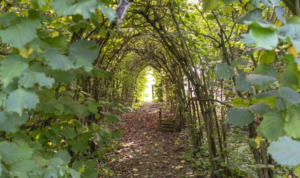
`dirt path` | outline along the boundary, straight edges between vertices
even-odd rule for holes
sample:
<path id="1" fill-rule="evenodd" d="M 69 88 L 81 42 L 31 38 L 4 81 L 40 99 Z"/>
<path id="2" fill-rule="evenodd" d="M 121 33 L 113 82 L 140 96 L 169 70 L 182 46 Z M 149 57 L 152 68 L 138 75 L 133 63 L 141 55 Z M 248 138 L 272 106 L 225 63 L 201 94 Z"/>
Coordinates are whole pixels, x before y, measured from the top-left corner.
<path id="1" fill-rule="evenodd" d="M 115 173 L 115 177 L 122 178 L 136 178 L 134 177 L 143 178 L 169 178 L 192 177 L 193 173 L 190 169 L 185 161 L 180 159 L 180 156 L 186 151 L 181 142 L 187 139 L 184 135 L 179 133 L 163 132 L 156 131 L 158 119 L 158 108 L 162 106 L 161 104 L 146 103 L 145 106 L 134 112 L 125 114 L 121 117 L 123 124 L 119 126 L 123 131 L 123 137 L 122 142 L 125 146 L 120 150 L 118 152 L 119 160 L 116 160 L 110 163 L 110 167 Z M 180 144 L 175 144 L 176 140 Z"/>

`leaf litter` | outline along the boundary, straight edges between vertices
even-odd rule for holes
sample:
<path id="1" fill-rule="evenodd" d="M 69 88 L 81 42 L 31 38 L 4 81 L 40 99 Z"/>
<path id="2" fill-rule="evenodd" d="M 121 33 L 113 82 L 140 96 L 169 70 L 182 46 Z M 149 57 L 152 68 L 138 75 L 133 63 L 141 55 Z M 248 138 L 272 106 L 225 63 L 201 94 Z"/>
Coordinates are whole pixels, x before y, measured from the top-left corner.
<path id="1" fill-rule="evenodd" d="M 159 108 L 163 107 L 163 103 L 145 103 L 145 105 L 131 113 L 127 113 L 121 116 L 122 123 L 118 126 L 122 131 L 123 137 L 121 140 L 123 147 L 119 150 L 116 153 L 119 158 L 118 160 L 113 160 L 109 163 L 109 167 L 114 171 L 116 178 L 168 178 L 189 177 L 193 177 L 193 172 L 186 161 L 181 160 L 180 158 L 186 150 L 186 144 L 175 142 L 179 138 L 183 140 L 188 140 L 187 136 L 178 132 L 163 132 L 157 131 Z"/>

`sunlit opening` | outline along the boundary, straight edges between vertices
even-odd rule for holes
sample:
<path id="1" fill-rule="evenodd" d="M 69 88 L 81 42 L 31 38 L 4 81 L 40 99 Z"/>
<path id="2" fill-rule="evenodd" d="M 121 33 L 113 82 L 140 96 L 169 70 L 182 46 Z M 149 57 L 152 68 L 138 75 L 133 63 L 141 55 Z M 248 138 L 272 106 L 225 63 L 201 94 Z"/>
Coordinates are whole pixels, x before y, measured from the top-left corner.
<path id="1" fill-rule="evenodd" d="M 143 98 L 141 99 L 144 101 L 152 101 L 152 85 L 155 84 L 155 80 L 152 74 L 154 73 L 152 72 L 154 71 L 150 70 L 147 75 L 148 82 L 147 83 L 147 87 L 145 91 L 145 92 L 147 95 Z"/>

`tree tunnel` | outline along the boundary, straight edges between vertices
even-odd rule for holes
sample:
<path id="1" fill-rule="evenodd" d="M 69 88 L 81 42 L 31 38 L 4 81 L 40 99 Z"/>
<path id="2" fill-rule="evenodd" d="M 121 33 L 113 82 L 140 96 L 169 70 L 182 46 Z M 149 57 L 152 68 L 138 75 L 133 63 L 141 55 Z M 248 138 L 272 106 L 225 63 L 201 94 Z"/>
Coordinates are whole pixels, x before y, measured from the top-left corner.
<path id="1" fill-rule="evenodd" d="M 68 159 L 59 160 L 65 172 L 74 173 L 69 167 L 73 163 L 94 152 L 103 145 L 120 136 L 120 132 L 114 125 L 121 120 L 116 115 L 128 112 L 133 105 L 141 99 L 145 88 L 145 78 L 151 70 L 155 80 L 153 98 L 154 102 L 164 102 L 179 121 L 180 129 L 187 131 L 191 141 L 193 158 L 204 149 L 209 163 L 207 167 L 210 177 L 245 176 L 250 169 L 260 178 L 275 177 L 274 171 L 268 166 L 280 164 L 294 167 L 290 172 L 299 172 L 293 170 L 300 162 L 295 161 L 286 154 L 283 160 L 277 150 L 290 151 L 284 146 L 289 144 L 299 158 L 300 153 L 296 149 L 300 137 L 298 115 L 300 99 L 299 88 L 299 30 L 299 0 L 200 0 L 134 0 L 123 19 L 115 20 L 118 0 L 49 0 L 45 1 L 37 0 L 0 0 L 0 88 L 0 134 L 1 138 L 0 155 L 1 161 L 5 166 L 5 177 L 16 177 L 14 171 L 8 170 L 20 160 L 32 161 L 32 153 L 39 161 L 42 157 L 35 153 L 32 142 L 38 142 L 45 159 L 63 157 Z M 229 165 L 236 159 L 230 153 L 242 144 L 246 144 L 247 164 L 255 164 L 246 171 Z M 231 130 L 242 127 L 244 140 L 239 143 L 233 142 Z M 26 156 L 12 153 L 23 149 L 28 149 Z M 121 31 L 116 30 L 122 20 Z M 14 160 L 9 159 L 11 155 L 16 156 Z M 18 142 L 13 138 L 21 139 L 22 143 Z"/>

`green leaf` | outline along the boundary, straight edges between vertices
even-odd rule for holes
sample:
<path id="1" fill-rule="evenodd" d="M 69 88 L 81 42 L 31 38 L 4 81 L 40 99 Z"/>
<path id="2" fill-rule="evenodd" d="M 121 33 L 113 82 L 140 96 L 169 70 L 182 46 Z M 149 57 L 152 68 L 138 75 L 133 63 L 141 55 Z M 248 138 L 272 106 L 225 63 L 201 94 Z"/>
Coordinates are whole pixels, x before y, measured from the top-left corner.
<path id="1" fill-rule="evenodd" d="M 262 99 L 270 97 L 276 97 L 276 98 L 280 97 L 280 95 L 278 91 L 276 90 L 271 90 L 269 91 L 260 93 L 252 97 L 258 99 Z"/>
<path id="2" fill-rule="evenodd" d="M 249 107 L 249 110 L 257 114 L 261 115 L 261 116 L 270 111 L 271 111 L 271 110 L 270 106 L 262 102 L 258 103 L 257 103 Z"/>
<path id="3" fill-rule="evenodd" d="M 252 26 L 254 27 L 250 28 L 249 36 L 253 39 L 257 47 L 264 48 L 262 49 L 270 50 L 274 49 L 277 45 L 278 43 L 278 39 L 276 33 L 272 30 L 268 28 L 264 28 L 257 26 Z"/>
<path id="4" fill-rule="evenodd" d="M 53 144 L 60 144 L 60 143 L 62 139 L 59 135 L 58 137 L 58 133 L 57 135 L 53 130 L 48 130 L 45 135 Z"/>
<path id="5" fill-rule="evenodd" d="M 74 129 L 74 128 L 71 127 L 67 125 L 64 125 L 62 129 L 62 135 L 66 137 L 67 138 L 68 138 L 72 139 L 76 137 L 76 133 Z"/>
<path id="6" fill-rule="evenodd" d="M 71 162 L 71 157 L 68 152 L 69 151 L 63 150 L 59 150 L 54 156 L 54 158 L 59 158 L 63 160 L 66 165 L 69 164 L 70 160 Z"/>
<path id="7" fill-rule="evenodd" d="M 263 11 L 259 8 L 256 8 L 250 11 L 238 18 L 237 23 L 240 24 L 244 24 L 244 21 L 254 21 L 258 19 L 260 19 L 262 12 Z"/>
<path id="8" fill-rule="evenodd" d="M 56 13 L 60 14 L 64 14 L 64 11 L 70 7 L 75 1 L 76 0 L 53 0 L 51 3 L 52 8 Z"/>
<path id="9" fill-rule="evenodd" d="M 223 0 L 224 4 L 227 6 L 232 3 L 236 2 L 238 0 Z"/>
<path id="10" fill-rule="evenodd" d="M 271 66 L 264 63 L 260 63 L 257 67 L 253 72 L 252 74 L 256 74 L 269 76 L 275 78 L 276 78 L 276 69 L 275 71 L 274 67 Z"/>
<path id="11" fill-rule="evenodd" d="M 55 82 L 59 83 L 63 83 L 68 84 L 73 82 L 76 78 L 76 73 L 75 73 L 71 71 L 67 71 L 53 70 L 55 71 L 51 71 L 51 73 L 53 77 L 55 80 Z"/>
<path id="12" fill-rule="evenodd" d="M 36 72 L 28 69 L 23 72 L 23 76 L 21 77 L 19 81 L 19 85 L 24 86 L 26 88 L 30 88 L 34 86 L 37 82 L 42 88 L 44 86 L 50 89 L 50 87 L 51 89 L 55 79 L 47 77 L 46 76 L 44 73 Z"/>
<path id="13" fill-rule="evenodd" d="M 64 10 L 62 14 L 66 16 L 69 15 L 74 15 L 79 14 L 77 15 L 82 15 L 84 19 L 87 19 L 91 17 L 91 13 L 95 13 L 96 6 L 97 2 L 96 0 L 83 0 L 85 1 L 80 1 L 76 3 Z"/>
<path id="14" fill-rule="evenodd" d="M 109 7 L 105 7 L 105 6 L 104 4 L 100 4 L 98 7 L 99 10 L 100 8 L 100 10 L 110 21 L 111 22 L 115 19 L 116 15 L 116 11 Z"/>
<path id="15" fill-rule="evenodd" d="M 295 91 L 294 90 L 287 87 L 282 87 L 279 92 L 281 97 L 286 101 L 292 104 L 295 104 L 300 103 L 300 94 Z"/>
<path id="16" fill-rule="evenodd" d="M 81 140 L 86 143 L 88 142 L 91 137 L 92 139 L 92 133 L 88 132 L 84 132 L 81 137 Z"/>
<path id="17" fill-rule="evenodd" d="M 229 123 L 236 126 L 240 126 L 241 127 L 249 124 L 253 122 L 254 118 L 253 114 L 246 109 L 242 107 L 237 107 L 239 108 L 231 108 L 227 114 L 228 122 Z"/>
<path id="18" fill-rule="evenodd" d="M 246 81 L 246 75 L 244 71 L 242 71 L 236 79 L 236 90 L 238 91 L 245 92 L 249 92 L 251 89 L 251 85 L 250 83 Z"/>
<path id="19" fill-rule="evenodd" d="M 295 166 L 299 164 L 300 164 L 300 142 L 298 141 L 296 141 L 288 137 L 281 137 L 278 142 L 272 142 L 268 148 L 268 153 L 271 154 L 271 155 L 275 161 L 282 165 L 291 166 Z"/>
<path id="20" fill-rule="evenodd" d="M 217 78 L 222 78 L 226 79 L 230 78 L 234 76 L 234 71 L 231 67 L 224 63 L 221 63 L 217 64 L 215 71 L 215 74 Z"/>
<path id="21" fill-rule="evenodd" d="M 276 55 L 275 51 L 271 50 L 273 51 L 263 51 L 259 58 L 259 63 L 262 63 L 269 64 L 275 61 Z"/>
<path id="22" fill-rule="evenodd" d="M 75 65 L 77 68 L 84 67 L 84 68 L 86 72 L 89 72 L 93 69 L 93 65 L 92 64 L 97 57 L 99 52 L 99 48 L 97 47 L 95 42 L 83 40 L 80 40 L 70 45 L 69 52 L 70 50 L 70 55 L 76 60 L 76 64 Z"/>
<path id="23" fill-rule="evenodd" d="M 84 169 L 86 170 L 82 173 L 81 177 L 82 175 L 82 178 L 98 178 L 98 172 L 92 169 L 86 168 L 88 169 Z"/>
<path id="24" fill-rule="evenodd" d="M 74 170 L 69 168 L 66 168 L 66 171 L 70 173 L 72 177 L 73 178 L 80 178 L 80 174 Z"/>
<path id="25" fill-rule="evenodd" d="M 0 35 L 3 43 L 7 43 L 14 47 L 18 48 L 23 49 L 27 43 L 31 41 L 37 37 L 36 32 L 36 28 L 39 28 L 41 24 L 38 22 L 31 19 L 23 18 L 21 18 L 19 17 L 16 23 L 16 25 L 8 27 L 7 29 L 3 30 L 0 31 Z"/>
<path id="26" fill-rule="evenodd" d="M 17 163 L 11 166 L 10 171 L 10 176 L 14 177 L 23 178 L 29 178 L 28 175 L 28 174 L 30 171 L 34 171 L 38 169 L 39 169 L 39 167 L 34 161 L 30 160 L 24 160 L 22 161 Z"/>
<path id="27" fill-rule="evenodd" d="M 246 77 L 247 82 L 249 82 L 249 83 L 257 85 L 261 90 L 267 89 L 272 83 L 276 81 L 276 78 L 268 76 L 263 75 L 251 74 Z"/>
<path id="28" fill-rule="evenodd" d="M 212 10 L 217 7 L 218 3 L 218 0 L 203 0 L 203 8 L 204 12 L 206 12 L 210 10 Z"/>
<path id="29" fill-rule="evenodd" d="M 91 113 L 97 114 L 98 112 L 98 110 L 97 105 L 90 105 L 89 104 L 88 109 Z"/>
<path id="30" fill-rule="evenodd" d="M 252 37 L 248 34 L 243 34 L 241 35 L 242 39 L 240 41 L 244 43 L 246 43 L 244 44 L 248 47 L 251 47 L 255 42 L 253 38 L 252 40 Z"/>
<path id="31" fill-rule="evenodd" d="M 299 86 L 299 80 L 298 78 L 293 72 L 289 71 L 285 71 L 281 74 L 280 79 L 281 86 L 286 87 L 288 87 L 292 89 L 297 90 Z"/>
<path id="32" fill-rule="evenodd" d="M 26 60 L 19 55 L 8 55 L 10 56 L 6 56 L 1 62 L 0 73 L 0 77 L 5 87 L 12 82 L 15 77 L 19 77 L 21 75 L 24 70 L 28 68 L 28 64 Z"/>
<path id="33" fill-rule="evenodd" d="M 283 7 L 277 6 L 276 9 L 276 16 L 280 21 L 281 19 L 281 21 L 285 26 L 286 24 L 286 19 L 282 16 L 286 13 L 285 12 L 282 8 Z"/>
<path id="34" fill-rule="evenodd" d="M 94 123 L 91 123 L 89 127 L 95 132 L 98 132 L 100 129 L 98 125 Z"/>
<path id="35" fill-rule="evenodd" d="M 261 131 L 266 138 L 271 141 L 275 141 L 279 139 L 278 138 L 283 136 L 285 135 L 284 126 L 284 120 L 283 115 L 277 112 L 270 112 L 268 113 L 263 115 L 263 120 L 260 125 L 259 127 L 261 127 Z"/>
<path id="36" fill-rule="evenodd" d="M 285 130 L 288 134 L 288 136 L 295 138 L 300 138 L 300 118 L 299 111 L 300 107 L 298 106 L 292 106 L 287 109 L 286 119 L 285 117 L 287 123 L 286 123 L 284 128 Z"/>
<path id="37" fill-rule="evenodd" d="M 48 63 L 51 67 L 51 68 L 55 70 L 58 69 L 65 71 L 75 68 L 74 63 L 75 62 L 71 60 L 66 56 L 61 54 L 57 51 L 50 49 L 43 55 L 47 58 Z"/>
<path id="38" fill-rule="evenodd" d="M 2 107 L 3 103 L 6 99 L 7 98 L 7 94 L 3 92 L 0 91 L 0 107 Z"/>
<path id="39" fill-rule="evenodd" d="M 95 161 L 91 160 L 89 160 L 85 162 L 85 165 L 87 168 L 94 169 L 96 168 L 96 164 Z"/>
<path id="40" fill-rule="evenodd" d="M 111 123 L 115 123 L 120 121 L 119 116 L 115 115 L 111 113 L 106 112 L 102 112 L 105 116 L 106 117 L 108 122 Z"/>
<path id="41" fill-rule="evenodd" d="M 87 147 L 87 144 L 84 143 L 80 140 L 76 140 L 72 145 L 72 151 L 76 153 L 79 152 L 84 152 Z"/>
<path id="42" fill-rule="evenodd" d="M 8 112 L 9 111 L 16 112 L 20 114 L 18 115 L 22 115 L 22 110 L 25 109 L 29 109 L 27 110 L 34 109 L 39 102 L 39 98 L 38 97 L 34 92 L 28 90 L 22 89 L 24 88 L 20 88 L 10 93 L 7 100 L 5 102 L 5 106 Z"/>
<path id="43" fill-rule="evenodd" d="M 2 161 L 3 161 L 7 164 L 12 164 L 18 162 L 22 160 L 27 160 L 31 158 L 33 151 L 26 143 L 22 142 L 18 143 L 20 144 L 18 145 L 15 143 L 10 143 L 5 141 L 1 141 L 3 142 L 0 142 L 0 154 L 2 157 Z"/>
<path id="44" fill-rule="evenodd" d="M 53 37 L 48 37 L 41 39 L 49 45 L 49 47 L 54 48 L 63 49 L 67 48 L 68 44 L 66 37 L 67 36 L 65 36 L 61 34 L 59 36 Z M 48 51 L 51 50 L 50 48 Z"/>
<path id="45" fill-rule="evenodd" d="M 239 66 L 245 66 L 249 64 L 249 61 L 245 59 L 238 59 L 233 61 L 232 61 L 230 65 L 230 66 L 234 68 L 234 67 Z"/>
<path id="46" fill-rule="evenodd" d="M 84 163 L 81 161 L 75 161 L 72 166 L 72 169 L 77 170 L 75 171 L 79 172 L 84 169 Z"/>
<path id="47" fill-rule="evenodd" d="M 29 117 L 29 115 L 23 111 L 22 116 L 20 116 L 16 113 L 11 113 L 6 111 L 2 111 L 1 113 L 0 111 L 0 126 L 1 130 L 3 130 L 9 133 L 14 133 L 18 131 L 20 126 L 23 124 L 25 124 Z"/>
<path id="48" fill-rule="evenodd" d="M 15 20 L 17 17 L 15 13 L 13 12 L 10 12 L 6 13 L 0 14 L 0 25 L 3 25 L 3 27 L 7 27 L 10 26 L 11 22 Z"/>

